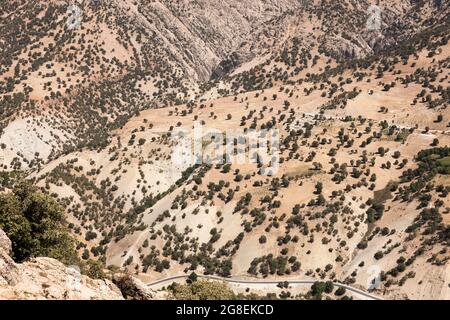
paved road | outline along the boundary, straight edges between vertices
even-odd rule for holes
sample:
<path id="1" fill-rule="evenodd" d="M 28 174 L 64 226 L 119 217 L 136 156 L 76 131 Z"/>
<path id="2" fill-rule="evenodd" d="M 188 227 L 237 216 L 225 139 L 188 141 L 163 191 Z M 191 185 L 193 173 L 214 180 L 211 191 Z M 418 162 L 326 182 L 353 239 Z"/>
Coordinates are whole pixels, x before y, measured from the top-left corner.
<path id="1" fill-rule="evenodd" d="M 271 280 L 266 280 L 262 279 L 254 280 L 248 279 L 250 280 L 231 278 L 224 278 L 216 276 L 212 276 L 198 275 L 199 279 L 200 278 L 222 281 L 230 283 L 244 284 L 255 285 L 273 285 L 275 286 L 282 282 L 286 281 L 290 284 L 295 284 L 310 285 L 314 284 L 318 280 L 299 280 L 293 279 Z M 363 290 L 352 287 L 351 286 L 336 282 L 333 282 L 335 287 L 342 287 L 354 293 L 356 293 L 365 297 L 372 300 L 383 300 L 382 298 L 375 295 L 369 293 Z M 172 282 L 178 280 L 187 279 L 189 275 L 180 275 L 158 280 L 152 283 L 146 284 L 150 288 L 168 282 Z"/>

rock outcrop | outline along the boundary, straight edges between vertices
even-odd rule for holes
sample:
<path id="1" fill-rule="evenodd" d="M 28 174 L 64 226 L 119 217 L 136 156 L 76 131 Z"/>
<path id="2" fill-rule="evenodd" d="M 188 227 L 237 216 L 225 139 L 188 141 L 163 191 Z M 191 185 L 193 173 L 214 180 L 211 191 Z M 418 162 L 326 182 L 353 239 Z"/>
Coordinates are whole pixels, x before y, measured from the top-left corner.
<path id="1" fill-rule="evenodd" d="M 113 280 L 114 284 L 118 286 L 122 293 L 125 299 L 130 300 L 148 300 L 159 299 L 155 295 L 157 294 L 146 287 L 144 283 L 138 279 L 131 276 L 122 274 L 119 274 L 114 276 Z"/>
<path id="2" fill-rule="evenodd" d="M 0 288 L 5 285 L 13 285 L 17 283 L 19 276 L 19 269 L 10 256 L 11 248 L 11 244 L 12 245 L 10 240 L 4 232 L 4 231 L 0 229 Z"/>
<path id="3" fill-rule="evenodd" d="M 80 274 L 76 268 L 68 267 L 56 260 L 51 258 L 36 258 L 28 262 L 17 264 L 13 261 L 10 255 L 11 249 L 11 242 L 4 232 L 0 228 L 0 299 L 56 299 L 85 300 L 89 299 L 98 300 L 122 300 L 123 298 L 119 289 L 110 280 L 95 280 Z"/>

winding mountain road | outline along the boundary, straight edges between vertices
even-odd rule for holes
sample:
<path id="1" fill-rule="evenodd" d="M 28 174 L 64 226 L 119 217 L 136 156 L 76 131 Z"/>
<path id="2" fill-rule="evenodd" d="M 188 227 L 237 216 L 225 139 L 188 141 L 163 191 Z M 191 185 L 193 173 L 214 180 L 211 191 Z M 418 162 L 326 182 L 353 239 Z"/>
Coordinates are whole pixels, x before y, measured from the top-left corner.
<path id="1" fill-rule="evenodd" d="M 262 279 L 254 280 L 250 280 L 231 278 L 225 278 L 217 276 L 202 275 L 198 275 L 199 278 L 221 281 L 229 283 L 243 284 L 254 285 L 272 285 L 277 286 L 281 282 L 287 281 L 290 284 L 310 285 L 314 284 L 317 280 L 298 280 L 294 279 L 272 280 L 266 280 Z M 354 287 L 337 282 L 333 282 L 334 286 L 338 287 L 342 287 L 349 291 L 360 295 L 371 300 L 384 300 L 380 297 L 375 295 Z M 187 279 L 189 275 L 181 275 L 177 276 L 174 276 L 158 280 L 152 283 L 148 283 L 147 286 L 149 288 L 178 280 Z"/>

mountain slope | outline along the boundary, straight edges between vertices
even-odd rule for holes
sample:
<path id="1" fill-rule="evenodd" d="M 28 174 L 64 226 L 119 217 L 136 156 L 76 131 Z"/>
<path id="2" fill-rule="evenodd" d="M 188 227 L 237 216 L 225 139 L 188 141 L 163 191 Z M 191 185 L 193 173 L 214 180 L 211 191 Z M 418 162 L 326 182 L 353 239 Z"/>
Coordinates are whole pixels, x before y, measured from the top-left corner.
<path id="1" fill-rule="evenodd" d="M 1 115 L 0 120 L 0 158 L 5 171 L 22 170 L 45 191 L 55 196 L 66 209 L 71 230 L 77 238 L 79 255 L 100 260 L 108 266 L 134 272 L 145 281 L 193 271 L 224 276 L 331 279 L 344 282 L 389 298 L 449 299 L 448 245 L 449 181 L 447 161 L 450 142 L 449 83 L 449 3 L 436 1 L 379 1 L 383 19 L 379 30 L 366 29 L 368 1 L 179 1 L 117 1 L 84 4 L 81 28 L 67 31 L 65 7 L 54 1 L 39 8 L 29 1 L 12 1 L 0 15 L 0 42 L 6 44 L 0 76 Z M 271 130 L 277 130 L 281 148 L 270 158 L 280 163 L 277 172 L 270 172 L 268 162 L 255 163 L 264 148 L 246 153 L 246 162 L 226 165 L 207 162 L 207 156 L 222 156 L 220 137 L 228 130 Z M 195 137 L 204 152 L 202 164 L 180 161 L 196 125 L 203 125 L 203 135 Z M 179 129 L 186 129 L 187 137 L 176 136 Z"/>

